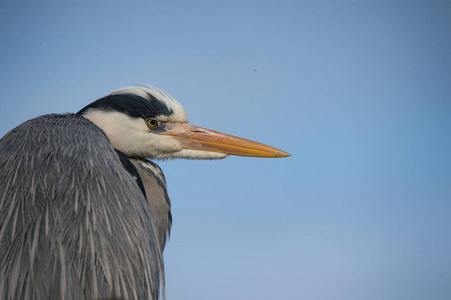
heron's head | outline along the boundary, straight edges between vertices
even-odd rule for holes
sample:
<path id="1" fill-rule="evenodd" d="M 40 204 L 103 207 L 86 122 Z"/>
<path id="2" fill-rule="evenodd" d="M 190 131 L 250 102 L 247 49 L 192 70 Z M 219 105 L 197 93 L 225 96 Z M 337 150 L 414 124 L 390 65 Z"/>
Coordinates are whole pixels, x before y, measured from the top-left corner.
<path id="1" fill-rule="evenodd" d="M 188 117 L 180 103 L 163 90 L 149 86 L 144 87 L 127 87 L 116 90 L 83 108 L 79 113 L 90 120 L 105 131 L 113 146 L 117 149 L 132 157 L 142 157 L 159 159 L 174 158 L 203 159 L 219 159 L 231 155 L 263 157 L 285 157 L 290 155 L 286 152 L 252 141 L 188 124 Z"/>

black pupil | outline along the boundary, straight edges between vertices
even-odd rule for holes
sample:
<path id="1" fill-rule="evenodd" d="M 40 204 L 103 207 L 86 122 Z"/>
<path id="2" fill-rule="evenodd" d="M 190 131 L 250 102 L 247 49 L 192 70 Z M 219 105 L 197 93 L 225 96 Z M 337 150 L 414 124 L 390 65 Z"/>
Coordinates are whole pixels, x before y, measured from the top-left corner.
<path id="1" fill-rule="evenodd" d="M 150 120 L 150 125 L 152 126 L 156 126 L 157 125 L 157 121 L 155 120 Z"/>

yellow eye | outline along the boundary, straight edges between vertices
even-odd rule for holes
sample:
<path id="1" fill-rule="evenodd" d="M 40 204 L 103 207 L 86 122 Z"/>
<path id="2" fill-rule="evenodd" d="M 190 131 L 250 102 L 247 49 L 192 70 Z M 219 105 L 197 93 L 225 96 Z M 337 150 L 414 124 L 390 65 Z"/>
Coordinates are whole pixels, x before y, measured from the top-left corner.
<path id="1" fill-rule="evenodd" d="M 159 126 L 159 124 L 158 120 L 154 119 L 149 119 L 148 118 L 147 123 L 150 128 L 154 128 L 158 126 Z"/>

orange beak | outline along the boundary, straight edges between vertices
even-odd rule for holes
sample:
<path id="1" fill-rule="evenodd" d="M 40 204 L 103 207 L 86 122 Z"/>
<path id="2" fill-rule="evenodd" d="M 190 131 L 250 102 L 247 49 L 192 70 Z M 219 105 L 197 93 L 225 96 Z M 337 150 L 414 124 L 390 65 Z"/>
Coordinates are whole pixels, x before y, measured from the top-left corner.
<path id="1" fill-rule="evenodd" d="M 292 155 L 283 151 L 260 143 L 204 128 L 182 123 L 166 123 L 165 127 L 166 131 L 160 134 L 168 135 L 177 139 L 181 145 L 183 149 L 199 150 L 203 151 L 216 152 L 231 155 L 258 157 L 287 157 Z"/>

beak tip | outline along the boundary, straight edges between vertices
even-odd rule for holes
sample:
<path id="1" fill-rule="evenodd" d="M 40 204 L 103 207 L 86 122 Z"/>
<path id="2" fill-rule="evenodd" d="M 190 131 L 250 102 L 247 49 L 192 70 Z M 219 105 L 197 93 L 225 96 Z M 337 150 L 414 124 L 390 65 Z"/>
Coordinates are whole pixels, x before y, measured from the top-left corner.
<path id="1" fill-rule="evenodd" d="M 289 157 L 293 156 L 289 153 L 285 152 L 282 151 L 281 153 L 277 153 L 276 156 L 277 157 Z"/>

